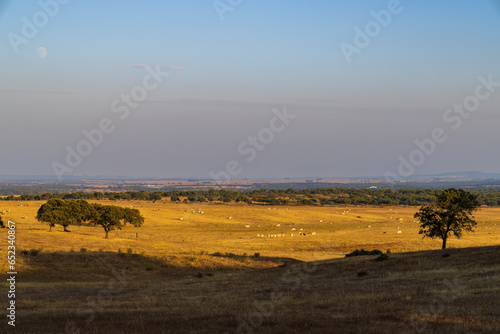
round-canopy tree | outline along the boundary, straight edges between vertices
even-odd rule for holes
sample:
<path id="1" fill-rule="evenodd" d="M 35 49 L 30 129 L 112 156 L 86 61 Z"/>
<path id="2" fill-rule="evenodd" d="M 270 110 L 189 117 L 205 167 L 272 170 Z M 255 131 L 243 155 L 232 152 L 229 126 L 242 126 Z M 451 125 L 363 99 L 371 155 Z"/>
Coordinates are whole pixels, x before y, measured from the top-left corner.
<path id="1" fill-rule="evenodd" d="M 420 220 L 420 229 L 419 234 L 423 234 L 426 237 L 435 238 L 437 237 L 442 239 L 442 249 L 446 248 L 447 239 L 449 235 L 453 235 L 460 239 L 464 231 L 471 231 L 477 225 L 472 214 L 480 207 L 477 196 L 465 191 L 452 188 L 436 193 L 436 197 L 433 203 L 429 205 L 421 207 L 414 217 Z"/>
<path id="2" fill-rule="evenodd" d="M 63 226 L 65 232 L 69 232 L 66 227 L 71 223 L 71 218 L 67 203 L 63 199 L 54 198 L 49 200 L 39 208 L 36 218 L 38 221 L 47 223 L 49 226 L 49 231 L 51 231 L 51 228 L 58 224 Z"/>
<path id="3" fill-rule="evenodd" d="M 144 217 L 139 213 L 141 212 L 137 209 L 129 208 L 123 208 L 122 217 L 123 221 L 130 224 L 134 225 L 136 227 L 140 227 L 144 222 Z"/>
<path id="4" fill-rule="evenodd" d="M 121 230 L 123 225 L 129 223 L 137 227 L 141 226 L 144 221 L 143 217 L 137 209 L 125 208 L 110 205 L 92 204 L 94 209 L 94 213 L 92 218 L 91 223 L 102 226 L 105 231 L 105 238 L 107 238 L 110 231 L 117 229 Z"/>
<path id="5" fill-rule="evenodd" d="M 84 200 L 80 199 L 78 200 L 66 200 L 66 202 L 68 213 L 68 217 L 70 221 L 70 224 L 76 225 L 80 225 L 85 222 L 91 220 L 94 214 L 94 207 L 88 202 Z"/>

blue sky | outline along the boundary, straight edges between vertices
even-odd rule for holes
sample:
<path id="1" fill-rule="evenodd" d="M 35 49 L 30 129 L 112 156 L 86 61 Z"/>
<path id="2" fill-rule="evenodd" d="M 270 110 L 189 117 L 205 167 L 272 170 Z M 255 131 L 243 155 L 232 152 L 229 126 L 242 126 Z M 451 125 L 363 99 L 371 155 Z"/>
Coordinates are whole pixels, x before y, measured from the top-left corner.
<path id="1" fill-rule="evenodd" d="M 414 174 L 472 170 L 500 173 L 499 133 L 500 86 L 455 130 L 442 118 L 446 110 L 475 92 L 480 76 L 500 82 L 500 6 L 496 0 L 400 1 L 387 26 L 381 26 L 365 47 L 348 62 L 340 47 L 343 42 L 354 46 L 355 28 L 365 29 L 374 19 L 372 12 L 387 11 L 392 1 L 333 1 L 265 0 L 220 2 L 230 9 L 219 15 L 212 1 L 60 1 L 41 1 L 59 7 L 56 13 L 40 26 L 35 34 L 13 48 L 12 36 L 23 38 L 23 18 L 32 23 L 44 15 L 39 1 L 4 1 L 0 7 L 0 100 L 2 119 L 0 123 L 1 158 L 0 174 L 55 174 L 54 161 L 68 167 L 63 174 L 108 175 L 209 178 L 210 172 L 225 171 L 228 162 L 236 161 L 240 167 L 232 178 L 374 176 L 397 171 L 402 158 L 408 160 L 417 147 L 414 141 L 429 138 L 434 128 L 442 128 L 448 138 L 414 167 Z M 112 102 L 141 85 L 147 73 L 146 65 L 168 74 L 123 121 L 111 108 Z M 238 151 L 239 146 L 269 127 L 274 107 L 297 116 L 258 151 L 254 159 Z M 78 143 L 87 139 L 81 131 L 96 128 L 104 117 L 112 121 L 115 128 L 74 167 L 67 165 L 68 146 L 76 151 Z"/>

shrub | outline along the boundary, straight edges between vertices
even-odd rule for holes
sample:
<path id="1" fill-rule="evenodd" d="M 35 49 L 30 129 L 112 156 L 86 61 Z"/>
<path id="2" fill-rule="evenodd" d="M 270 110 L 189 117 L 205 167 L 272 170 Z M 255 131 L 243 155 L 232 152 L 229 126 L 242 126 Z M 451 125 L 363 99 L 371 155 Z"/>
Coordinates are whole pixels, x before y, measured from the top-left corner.
<path id="1" fill-rule="evenodd" d="M 214 254 L 213 252 L 213 256 L 221 256 L 223 255 L 219 252 L 215 252 Z"/>
<path id="2" fill-rule="evenodd" d="M 29 253 L 29 251 L 27 250 L 23 250 L 19 253 L 22 255 L 28 255 Z"/>
<path id="3" fill-rule="evenodd" d="M 345 257 L 357 256 L 372 255 L 379 255 L 383 254 L 381 251 L 376 249 L 371 251 L 365 250 L 363 249 L 359 250 L 357 249 L 351 253 L 345 255 Z"/>
<path id="4" fill-rule="evenodd" d="M 33 256 L 37 256 L 40 252 L 40 250 L 36 249 L 32 249 L 29 251 L 29 255 Z"/>
<path id="5" fill-rule="evenodd" d="M 128 254 L 133 254 L 134 253 L 132 249 L 130 248 L 128 248 L 127 251 Z"/>
<path id="6" fill-rule="evenodd" d="M 388 258 L 390 257 L 386 254 L 382 254 L 378 256 L 375 260 L 378 261 L 382 261 L 390 259 Z"/>
<path id="7" fill-rule="evenodd" d="M 366 271 L 360 271 L 357 273 L 357 277 L 363 277 L 368 275 L 368 272 Z"/>
<path id="8" fill-rule="evenodd" d="M 262 255 L 260 253 L 256 252 L 256 254 L 255 252 L 253 256 L 256 258 L 260 257 Z"/>
<path id="9" fill-rule="evenodd" d="M 80 250 L 80 252 L 84 253 L 88 251 L 87 250 L 85 247 L 82 247 Z"/>

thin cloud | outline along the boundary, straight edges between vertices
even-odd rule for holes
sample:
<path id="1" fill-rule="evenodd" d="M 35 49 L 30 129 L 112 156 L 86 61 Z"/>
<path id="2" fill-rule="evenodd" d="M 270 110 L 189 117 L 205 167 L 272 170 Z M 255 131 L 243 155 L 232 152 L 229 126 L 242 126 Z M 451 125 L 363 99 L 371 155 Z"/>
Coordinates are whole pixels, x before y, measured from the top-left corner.
<path id="1" fill-rule="evenodd" d="M 137 68 L 149 68 L 150 66 L 151 65 L 143 64 L 136 64 L 132 65 L 132 67 Z"/>

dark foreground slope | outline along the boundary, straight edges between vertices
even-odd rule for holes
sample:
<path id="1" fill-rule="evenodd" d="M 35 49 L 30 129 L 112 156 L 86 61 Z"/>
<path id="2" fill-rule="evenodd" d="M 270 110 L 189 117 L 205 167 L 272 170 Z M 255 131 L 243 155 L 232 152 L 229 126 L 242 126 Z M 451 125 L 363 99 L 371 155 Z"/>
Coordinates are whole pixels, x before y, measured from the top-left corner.
<path id="1" fill-rule="evenodd" d="M 181 269 L 159 261 L 129 254 L 75 253 L 41 254 L 25 260 L 32 263 L 33 270 L 18 276 L 17 316 L 15 329 L 6 325 L 5 316 L 1 328 L 2 333 L 271 333 L 500 333 L 500 246 L 432 251 L 390 255 L 388 260 L 377 261 L 375 256 L 364 256 L 310 263 L 279 259 L 277 267 L 266 269 L 214 269 L 208 270 Z"/>

